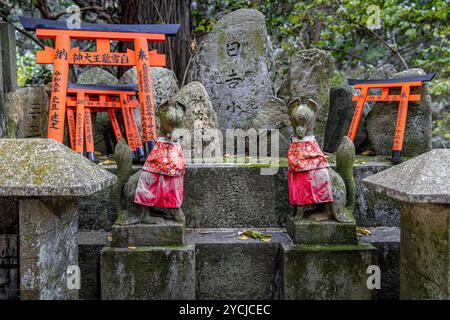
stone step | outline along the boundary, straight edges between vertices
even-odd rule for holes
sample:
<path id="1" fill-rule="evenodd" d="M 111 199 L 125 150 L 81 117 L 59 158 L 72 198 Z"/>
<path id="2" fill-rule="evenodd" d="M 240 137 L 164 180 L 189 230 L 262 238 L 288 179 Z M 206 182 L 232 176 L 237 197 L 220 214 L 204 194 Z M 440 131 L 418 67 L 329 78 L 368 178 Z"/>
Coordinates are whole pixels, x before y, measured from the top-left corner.
<path id="1" fill-rule="evenodd" d="M 292 242 L 283 228 L 272 228 L 250 229 L 274 235 L 271 242 L 263 242 L 255 239 L 239 240 L 238 235 L 240 228 L 208 229 L 187 229 L 185 236 L 186 244 L 195 246 L 196 299 L 282 299 L 281 277 L 282 267 L 283 246 L 292 246 Z M 399 285 L 399 228 L 385 227 L 371 228 L 371 236 L 358 238 L 360 241 L 374 245 L 378 250 L 378 261 L 382 274 L 382 288 L 377 293 L 377 299 L 398 299 Z M 78 236 L 79 250 L 79 263 L 82 274 L 82 287 L 80 293 L 80 299 L 100 299 L 100 271 L 99 267 L 100 259 L 100 253 L 104 245 L 108 244 L 108 232 L 79 232 Z"/>
<path id="2" fill-rule="evenodd" d="M 187 165 L 184 183 L 184 199 L 182 208 L 186 216 L 187 227 L 194 228 L 232 228 L 249 227 L 256 228 L 277 227 L 286 227 L 286 218 L 290 210 L 287 187 L 287 167 L 280 167 L 276 175 L 261 175 L 260 165 L 236 165 Z M 369 160 L 373 157 L 359 157 L 354 169 L 354 173 L 357 185 L 357 209 L 355 213 L 355 218 L 358 226 L 374 227 L 379 226 L 399 227 L 399 202 L 381 195 L 376 195 L 362 185 L 361 180 L 369 176 L 391 167 L 391 163 Z M 80 210 L 80 229 L 89 230 L 110 230 L 115 218 L 115 210 L 112 198 L 112 189 L 110 188 L 83 199 Z M 117 168 L 108 165 L 107 169 L 114 173 Z M 135 166 L 136 172 L 141 167 Z"/>
<path id="3" fill-rule="evenodd" d="M 191 229 L 186 231 L 186 243 L 195 244 L 196 274 L 196 300 L 213 299 L 281 299 L 281 245 L 293 243 L 283 229 L 251 229 L 272 234 L 272 242 L 265 242 L 250 238 L 246 240 L 238 240 L 238 232 L 242 229 Z"/>

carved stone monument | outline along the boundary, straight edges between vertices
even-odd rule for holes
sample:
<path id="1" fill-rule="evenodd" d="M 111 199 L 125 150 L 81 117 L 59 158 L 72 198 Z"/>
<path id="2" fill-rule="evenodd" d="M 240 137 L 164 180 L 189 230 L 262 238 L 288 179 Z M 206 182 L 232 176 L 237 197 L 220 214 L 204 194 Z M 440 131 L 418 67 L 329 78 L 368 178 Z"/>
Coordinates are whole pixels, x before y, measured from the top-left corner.
<path id="1" fill-rule="evenodd" d="M 269 74 L 268 61 L 268 50 L 267 33 L 264 14 L 252 9 L 240 9 L 229 14 L 220 19 L 210 32 L 206 35 L 193 59 L 189 74 L 189 81 L 200 81 L 205 87 L 210 97 L 214 108 L 217 114 L 219 127 L 223 130 L 229 128 L 237 128 L 246 130 L 251 128 L 252 120 L 269 97 L 273 96 L 272 85 Z"/>
<path id="2" fill-rule="evenodd" d="M 20 294 L 21 299 L 78 299 L 77 278 L 79 274 L 76 269 L 78 256 L 77 236 L 78 226 L 78 197 L 85 196 L 101 190 L 115 182 L 115 176 L 61 144 L 51 139 L 0 139 L 0 197 L 13 197 L 18 199 L 19 209 Z"/>

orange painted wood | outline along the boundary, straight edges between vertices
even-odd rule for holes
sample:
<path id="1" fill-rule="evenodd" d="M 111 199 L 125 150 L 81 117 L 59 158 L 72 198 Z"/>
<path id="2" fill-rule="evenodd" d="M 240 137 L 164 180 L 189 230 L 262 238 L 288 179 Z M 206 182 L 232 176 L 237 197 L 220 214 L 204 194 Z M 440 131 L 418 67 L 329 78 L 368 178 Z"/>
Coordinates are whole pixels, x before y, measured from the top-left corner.
<path id="1" fill-rule="evenodd" d="M 84 98 L 84 93 L 79 92 L 77 95 L 76 117 L 76 121 L 75 142 L 75 151 L 79 153 L 83 153 L 84 149 L 84 119 L 85 115 Z"/>
<path id="2" fill-rule="evenodd" d="M 118 123 L 116 115 L 114 110 L 108 110 L 108 113 L 110 120 L 115 136 L 117 142 L 118 142 L 123 138 L 122 135 L 119 124 Z"/>
<path id="3" fill-rule="evenodd" d="M 144 142 L 155 141 L 157 140 L 154 101 L 152 89 L 152 83 L 150 71 L 150 63 L 148 49 L 148 41 L 144 38 L 140 37 L 135 39 L 134 42 L 135 55 L 138 79 L 139 95 L 142 128 L 143 140 Z"/>
<path id="4" fill-rule="evenodd" d="M 88 40 L 107 39 L 115 41 L 132 41 L 137 38 L 142 38 L 148 40 L 146 41 L 162 42 L 166 41 L 166 35 L 164 34 L 131 33 L 125 32 L 110 32 L 78 30 L 67 30 L 45 29 L 36 29 L 36 36 L 39 38 L 55 38 L 60 35 L 63 34 L 73 39 Z"/>
<path id="5" fill-rule="evenodd" d="M 401 151 L 403 146 L 404 134 L 406 123 L 407 114 L 409 98 L 410 90 L 410 86 L 404 85 L 402 88 L 401 97 L 403 98 L 400 100 L 397 117 L 396 126 L 394 137 L 393 150 Z"/>
<path id="6" fill-rule="evenodd" d="M 94 65 L 113 66 L 135 66 L 135 54 L 133 50 L 128 49 L 126 53 L 104 52 L 96 51 L 98 52 L 80 52 L 78 47 L 70 49 L 68 56 L 69 64 L 80 65 L 89 65 L 96 66 Z M 55 49 L 46 46 L 45 49 L 36 52 L 36 63 L 41 64 L 54 64 Z M 159 54 L 156 50 L 152 50 L 149 54 L 151 63 L 149 64 L 152 66 L 166 67 L 166 56 L 163 54 Z"/>
<path id="7" fill-rule="evenodd" d="M 75 114 L 74 109 L 68 108 L 66 110 L 68 126 L 69 139 L 71 148 L 73 150 L 75 150 L 75 134 L 76 130 L 75 123 Z"/>
<path id="8" fill-rule="evenodd" d="M 91 112 L 89 108 L 85 108 L 85 132 L 86 148 L 86 152 L 94 152 L 94 142 L 92 126 Z"/>
<path id="9" fill-rule="evenodd" d="M 63 141 L 65 117 L 66 97 L 69 70 L 68 55 L 70 47 L 70 38 L 66 35 L 60 35 L 56 37 L 55 46 L 55 56 L 52 80 L 52 88 L 51 92 L 49 113 L 48 132 L 48 137 L 62 143 Z"/>
<path id="10" fill-rule="evenodd" d="M 353 142 L 356 136 L 362 114 L 364 108 L 366 96 L 367 96 L 368 89 L 369 88 L 365 87 L 361 89 L 361 90 L 358 97 L 359 99 L 356 106 L 352 119 L 349 130 L 347 135 L 349 136 Z"/>
<path id="11" fill-rule="evenodd" d="M 121 96 L 120 101 L 122 109 L 122 113 L 124 121 L 125 133 L 127 138 L 127 142 L 130 147 L 131 151 L 136 151 L 137 146 L 136 146 L 134 134 L 134 129 L 132 124 L 131 115 L 129 108 L 127 106 L 127 101 L 125 96 Z"/>

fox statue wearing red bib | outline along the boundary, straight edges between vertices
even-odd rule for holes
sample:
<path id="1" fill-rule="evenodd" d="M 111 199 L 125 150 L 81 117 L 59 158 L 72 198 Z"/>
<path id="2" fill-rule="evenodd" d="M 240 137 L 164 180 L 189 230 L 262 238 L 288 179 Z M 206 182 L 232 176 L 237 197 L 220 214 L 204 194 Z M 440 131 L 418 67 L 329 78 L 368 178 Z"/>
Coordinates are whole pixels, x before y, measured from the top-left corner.
<path id="1" fill-rule="evenodd" d="M 352 170 L 355 156 L 355 149 L 353 143 L 346 135 L 343 138 L 336 155 L 338 173 L 330 168 L 328 161 L 314 137 L 313 132 L 318 106 L 315 101 L 306 97 L 299 97 L 290 102 L 288 107 L 290 119 L 294 133 L 288 153 L 288 186 L 290 203 L 293 207 L 292 215 L 296 221 L 305 218 L 318 222 L 333 219 L 339 222 L 354 222 L 353 214 L 355 203 L 355 183 Z"/>
<path id="2" fill-rule="evenodd" d="M 177 137 L 178 129 L 183 129 L 186 107 L 179 102 L 172 99 L 160 105 L 158 109 L 158 113 L 160 120 L 160 134 L 156 143 L 140 171 L 132 175 L 131 158 L 131 152 L 125 142 L 119 142 L 116 148 L 116 160 L 118 168 L 118 182 L 115 187 L 116 193 L 116 198 L 120 200 L 117 205 L 118 217 L 115 223 L 119 225 L 142 224 L 155 224 L 162 218 L 167 219 L 173 219 L 177 222 L 184 223 L 185 219 L 181 206 L 183 199 L 183 181 L 185 169 L 185 160 L 179 137 Z"/>

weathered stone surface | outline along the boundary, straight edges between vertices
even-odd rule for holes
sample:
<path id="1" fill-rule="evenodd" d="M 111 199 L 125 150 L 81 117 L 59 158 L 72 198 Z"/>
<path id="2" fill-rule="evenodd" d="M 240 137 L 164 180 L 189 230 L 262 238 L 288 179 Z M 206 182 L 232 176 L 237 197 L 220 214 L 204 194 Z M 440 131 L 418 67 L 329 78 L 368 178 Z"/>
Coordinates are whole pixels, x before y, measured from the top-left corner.
<path id="1" fill-rule="evenodd" d="M 278 229 L 257 230 L 272 234 L 272 241 L 267 243 L 256 239 L 238 240 L 238 229 L 192 229 L 187 231 L 186 242 L 195 244 L 196 252 L 196 299 L 202 300 L 217 299 L 280 299 L 280 267 L 281 251 L 280 244 L 290 244 L 291 242 L 287 234 Z"/>
<path id="2" fill-rule="evenodd" d="M 324 150 L 331 153 L 336 151 L 338 147 L 342 137 L 346 135 L 348 131 L 353 115 L 355 104 L 352 100 L 353 93 L 351 87 L 344 86 L 342 87 L 332 87 L 330 91 L 330 107 L 327 122 L 324 143 Z M 364 108 L 362 117 L 354 143 L 357 150 L 363 145 L 367 138 L 365 130 L 365 118 L 368 112 L 368 108 Z"/>
<path id="3" fill-rule="evenodd" d="M 222 130 L 229 128 L 238 128 L 246 130 L 251 127 L 253 119 L 266 100 L 273 95 L 272 85 L 269 74 L 268 63 L 268 52 L 267 33 L 264 16 L 258 11 L 251 9 L 240 9 L 222 17 L 209 33 L 204 38 L 197 53 L 192 60 L 189 76 L 190 81 L 196 80 L 201 82 L 205 87 L 212 101 L 213 106 L 217 114 L 219 126 Z"/>
<path id="4" fill-rule="evenodd" d="M 377 227 L 368 229 L 372 232 L 369 236 L 363 236 L 359 239 L 363 242 L 369 243 L 376 247 L 378 252 L 378 265 L 381 271 L 381 289 L 377 290 L 376 295 L 378 300 L 398 300 L 400 293 L 400 228 L 396 227 Z"/>
<path id="5" fill-rule="evenodd" d="M 195 299 L 195 254 L 193 245 L 188 246 L 168 247 L 138 247 L 135 249 L 106 247 L 102 250 L 101 257 L 101 298 L 105 300 L 150 300 Z"/>
<path id="6" fill-rule="evenodd" d="M 287 188 L 287 170 L 280 170 L 275 176 L 267 175 L 260 175 L 260 168 L 248 168 L 236 166 L 226 167 L 198 167 L 188 168 L 184 181 L 184 199 L 182 207 L 186 217 L 186 227 L 198 227 L 209 228 L 220 227 L 275 227 L 284 225 L 290 209 Z"/>
<path id="7" fill-rule="evenodd" d="M 279 156 L 285 157 L 289 148 L 290 139 L 293 134 L 289 119 L 287 106 L 281 99 L 274 97 L 270 97 L 263 105 L 254 118 L 252 122 L 252 127 L 259 132 L 259 130 L 279 130 Z M 271 139 L 267 136 L 268 147 L 267 145 L 267 150 L 271 150 L 270 143 Z"/>
<path id="8" fill-rule="evenodd" d="M 115 247 L 142 246 L 170 246 L 183 245 L 184 241 L 184 229 L 182 224 L 164 219 L 163 219 L 157 224 L 140 224 L 124 226 L 114 225 L 112 229 L 112 241 L 111 246 Z"/>
<path id="9" fill-rule="evenodd" d="M 19 230 L 19 224 L 17 212 L 18 212 L 18 198 L 10 197 L 0 197 L 0 234 L 18 234 Z"/>
<path id="10" fill-rule="evenodd" d="M 295 244 L 357 244 L 356 227 L 355 223 L 343 223 L 332 221 L 315 222 L 307 219 L 296 221 L 290 216 L 287 217 L 287 231 Z"/>
<path id="11" fill-rule="evenodd" d="M 175 95 L 179 91 L 176 77 L 173 71 L 169 69 L 161 67 L 151 67 L 150 70 L 153 89 L 153 95 L 154 99 L 155 107 L 156 108 L 161 104 Z M 137 84 L 137 78 L 136 67 L 133 67 L 123 74 L 118 83 L 125 84 Z"/>
<path id="12" fill-rule="evenodd" d="M 446 149 L 435 149 L 426 153 L 363 180 L 365 185 L 375 191 L 405 202 L 432 203 L 450 203 L 450 150 Z"/>
<path id="13" fill-rule="evenodd" d="M 318 103 L 318 110 L 314 129 L 314 133 L 320 146 L 323 145 L 328 115 L 330 107 L 330 99 L 331 75 L 334 68 L 334 60 L 330 53 L 317 49 L 310 49 L 306 50 L 301 50 L 291 58 L 289 76 L 289 93 L 288 100 L 297 97 L 305 96 L 312 99 Z"/>
<path id="14" fill-rule="evenodd" d="M 77 232 L 78 244 L 78 264 L 80 268 L 81 276 L 81 287 L 79 291 L 79 298 L 82 300 L 100 300 L 100 257 L 101 251 L 105 245 L 109 243 L 108 238 L 108 233 L 103 231 L 90 231 L 88 232 L 82 231 Z"/>
<path id="15" fill-rule="evenodd" d="M 79 196 L 88 195 L 115 183 L 116 177 L 99 166 L 71 150 L 67 147 L 51 139 L 0 139 L 0 183 L 0 196 Z"/>
<path id="16" fill-rule="evenodd" d="M 367 288 L 367 267 L 376 263 L 376 248 L 369 244 L 360 243 L 361 244 L 355 245 L 282 245 L 282 258 L 283 265 L 282 280 L 282 286 L 283 298 L 289 300 L 369 300 L 374 299 L 374 291 Z"/>
<path id="17" fill-rule="evenodd" d="M 112 189 L 114 188 L 110 186 L 102 190 L 94 193 L 88 196 L 80 197 L 79 204 L 79 226 L 80 230 L 110 230 L 117 216 Z"/>
<path id="18" fill-rule="evenodd" d="M 98 67 L 94 67 L 88 69 L 84 72 L 78 75 L 77 84 L 103 85 L 114 85 L 119 83 L 118 79 L 113 75 L 106 70 L 102 68 Z"/>
<path id="19" fill-rule="evenodd" d="M 44 200 L 32 199 L 21 199 L 19 204 L 20 234 L 20 281 L 21 299 L 38 299 L 42 300 L 65 299 L 78 299 L 78 289 L 69 289 L 67 285 L 68 281 L 67 274 L 68 267 L 78 265 L 78 255 L 77 236 L 78 226 L 77 203 L 74 198 L 64 198 L 48 198 Z"/>
<path id="20" fill-rule="evenodd" d="M 7 134 L 8 138 L 22 138 L 43 137 L 47 136 L 48 117 L 49 99 L 50 87 L 45 85 L 37 85 L 18 89 L 7 94 L 6 99 L 8 114 L 8 127 Z"/>
<path id="21" fill-rule="evenodd" d="M 400 253 L 401 251 L 400 264 L 400 298 L 405 300 L 418 299 L 442 299 L 446 300 L 450 299 L 450 244 L 449 240 L 450 228 L 450 204 L 418 203 L 408 203 L 404 202 L 402 207 Z"/>
<path id="22" fill-rule="evenodd" d="M 355 214 L 355 218 L 358 226 L 369 227 L 376 227 L 380 226 L 393 227 L 400 227 L 400 201 L 383 194 L 378 193 L 368 188 L 363 182 L 364 179 L 368 177 L 393 167 L 393 164 L 388 162 L 372 162 L 368 164 L 356 165 L 354 173 L 357 188 L 356 199 L 357 204 Z"/>
<path id="23" fill-rule="evenodd" d="M 402 154 L 411 157 L 416 156 L 431 150 L 432 122 L 431 98 L 427 86 L 425 85 L 419 89 L 415 89 L 410 93 L 421 94 L 421 102 L 410 102 L 408 107 Z M 366 130 L 371 145 L 375 152 L 380 155 L 391 155 L 394 138 L 395 127 L 398 111 L 398 102 L 390 103 L 380 102 L 374 104 L 367 116 L 366 121 Z M 421 69 L 411 69 L 394 74 L 391 78 L 393 79 L 424 75 L 426 73 Z M 401 92 L 397 90 L 397 95 Z M 395 93 L 392 89 L 391 94 Z"/>
<path id="24" fill-rule="evenodd" d="M 184 122 L 185 128 L 192 132 L 199 129 L 202 134 L 209 129 L 213 129 L 217 127 L 217 117 L 208 94 L 202 83 L 194 80 L 182 88 L 175 96 L 176 101 L 186 106 L 186 118 Z"/>
<path id="25" fill-rule="evenodd" d="M 79 291 L 79 296 L 80 300 L 100 300 L 100 255 L 103 245 L 78 245 L 78 264 L 80 268 L 81 276 L 81 287 Z"/>
<path id="26" fill-rule="evenodd" d="M 19 298 L 19 291 L 18 287 L 19 281 L 19 272 L 18 249 L 18 238 L 17 234 L 0 234 L 0 300 L 13 300 Z"/>

